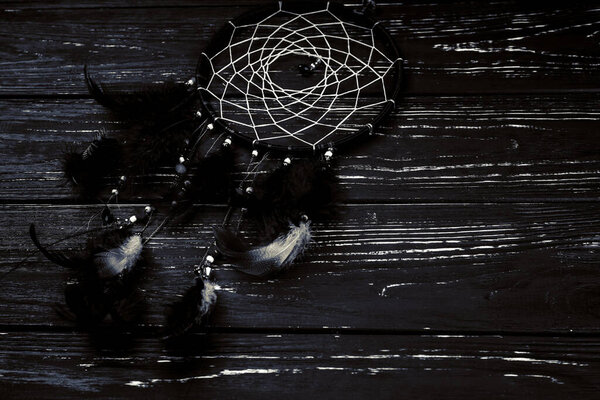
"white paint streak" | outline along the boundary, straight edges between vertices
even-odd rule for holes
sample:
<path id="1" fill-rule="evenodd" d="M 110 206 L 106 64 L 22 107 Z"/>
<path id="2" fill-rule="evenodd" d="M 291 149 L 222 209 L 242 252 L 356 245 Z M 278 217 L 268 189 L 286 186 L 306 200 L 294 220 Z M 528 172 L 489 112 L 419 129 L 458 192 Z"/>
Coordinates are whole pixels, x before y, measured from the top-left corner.
<path id="1" fill-rule="evenodd" d="M 503 375 L 505 376 L 503 377 L 526 377 L 535 378 L 548 379 L 553 383 L 559 384 L 563 384 L 565 383 L 551 376 L 546 375 L 534 374 L 521 374 L 523 375 L 508 373 Z"/>
<path id="2" fill-rule="evenodd" d="M 145 382 L 134 380 L 126 383 L 124 384 L 127 386 L 131 386 L 136 387 L 145 388 L 149 386 L 149 384 Z"/>
<path id="3" fill-rule="evenodd" d="M 388 285 L 385 286 L 381 291 L 379 295 L 383 297 L 387 296 L 386 295 L 386 291 L 391 288 L 406 286 L 412 286 L 421 284 L 422 283 L 410 282 L 405 282 L 401 283 L 396 283 Z"/>
<path id="4" fill-rule="evenodd" d="M 150 387 L 154 384 L 162 382 L 169 383 L 184 383 L 196 380 L 212 379 L 227 376 L 234 376 L 258 374 L 278 374 L 282 372 L 287 372 L 295 374 L 303 372 L 299 369 L 273 369 L 251 368 L 249 369 L 241 369 L 239 370 L 225 369 L 216 374 L 193 376 L 175 379 L 160 379 L 156 378 L 148 381 L 141 381 L 135 380 L 125 383 L 125 385 L 130 386 L 144 388 Z"/>

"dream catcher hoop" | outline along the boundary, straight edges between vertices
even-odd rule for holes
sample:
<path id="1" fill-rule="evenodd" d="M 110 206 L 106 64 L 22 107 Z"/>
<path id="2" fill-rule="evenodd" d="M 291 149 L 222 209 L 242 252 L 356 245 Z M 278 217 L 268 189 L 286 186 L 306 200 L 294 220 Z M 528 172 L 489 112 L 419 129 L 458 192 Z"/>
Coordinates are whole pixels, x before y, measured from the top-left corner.
<path id="1" fill-rule="evenodd" d="M 195 203 L 226 202 L 230 205 L 222 225 L 214 227 L 215 240 L 207 248 L 195 270 L 194 283 L 169 310 L 164 338 L 176 339 L 208 320 L 217 300 L 212 270 L 216 264 L 229 265 L 249 275 L 264 276 L 279 273 L 289 267 L 311 242 L 311 221 L 331 214 L 333 206 L 340 200 L 333 161 L 339 147 L 373 131 L 394 108 L 400 91 L 401 59 L 395 44 L 383 25 L 370 17 L 375 3 L 367 0 L 359 12 L 331 2 L 281 1 L 245 14 L 225 24 L 200 57 L 195 77 L 182 84 L 170 83 L 126 93 L 112 93 L 92 79 L 85 69 L 86 82 L 93 97 L 130 125 L 127 131 L 118 137 L 98 136 L 83 152 L 69 151 L 64 160 L 65 177 L 84 199 L 95 200 L 111 176 L 120 176 L 99 214 L 103 225 L 84 232 L 89 235 L 87 246 L 75 255 L 48 249 L 52 244 L 42 245 L 32 224 L 30 233 L 35 244 L 48 259 L 71 270 L 72 276 L 65 291 L 66 306 L 57 307 L 61 315 L 92 327 L 105 323 L 108 315 L 119 324 L 134 323 L 143 311 L 143 297 L 137 286 L 144 269 L 151 265 L 144 245 L 170 221 L 184 222 Z M 114 214 L 120 190 L 135 190 L 130 181 L 175 163 L 174 180 L 158 204 L 145 206 L 143 214 L 123 217 Z M 236 171 L 237 142 L 250 147 L 250 160 L 243 170 Z M 240 236 L 240 226 L 245 219 L 257 226 L 255 238 Z M 164 215 L 151 234 L 145 234 L 155 214 Z M 265 170 L 268 158 L 279 161 L 277 168 Z M 241 182 L 232 179 L 235 172 L 243 174 Z M 212 136 L 208 151 L 199 151 Z M 232 214 L 240 214 L 237 223 L 231 223 Z"/>
<path id="2" fill-rule="evenodd" d="M 291 152 L 319 151 L 337 147 L 361 135 L 371 132 L 394 107 L 400 88 L 401 61 L 395 44 L 383 26 L 365 15 L 357 13 L 335 3 L 282 1 L 254 12 L 247 13 L 226 24 L 216 36 L 201 57 L 198 67 L 197 80 L 204 109 L 221 129 L 255 146 Z"/>

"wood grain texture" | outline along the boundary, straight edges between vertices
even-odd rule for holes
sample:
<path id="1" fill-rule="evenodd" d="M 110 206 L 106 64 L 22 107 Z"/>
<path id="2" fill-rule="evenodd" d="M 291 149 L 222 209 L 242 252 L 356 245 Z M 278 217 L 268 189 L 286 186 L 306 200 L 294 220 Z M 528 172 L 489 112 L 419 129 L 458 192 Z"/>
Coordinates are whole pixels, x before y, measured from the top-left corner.
<path id="1" fill-rule="evenodd" d="M 379 2 L 378 15 L 392 33 L 406 61 L 402 101 L 374 136 L 340 154 L 338 172 L 344 192 L 338 215 L 315 223 L 315 242 L 289 272 L 266 280 L 244 276 L 225 264 L 216 268 L 219 302 L 212 322 L 179 346 L 168 348 L 158 338 L 166 306 L 186 289 L 212 235 L 210 225 L 222 223 L 224 205 L 197 205 L 198 213 L 189 224 L 169 226 L 149 243 L 155 259 L 142 284 L 148 303 L 147 317 L 127 334 L 101 329 L 91 334 L 56 315 L 51 305 L 64 302 L 63 290 L 68 273 L 33 252 L 27 225 L 34 221 L 45 244 L 84 226 L 96 226 L 99 206 L 82 204 L 62 182 L 60 156 L 67 147 L 83 148 L 100 129 L 116 136 L 126 128 L 88 97 L 81 67 L 87 62 L 95 77 L 114 88 L 128 88 L 144 82 L 183 81 L 193 73 L 198 55 L 221 24 L 264 1 L 93 0 L 83 3 L 71 0 L 29 1 L 0 1 L 0 275 L 22 261 L 22 266 L 0 282 L 0 399 L 41 398 L 280 398 L 567 399 L 595 399 L 600 388 L 600 277 L 600 142 L 597 138 L 600 118 L 600 9 L 594 1 L 549 2 Z M 151 178 L 154 191 L 125 192 L 116 211 L 122 218 L 142 211 L 173 177 L 165 168 Z M 83 243 L 81 236 L 56 246 L 69 252 Z M 245 164 L 249 151 L 237 145 L 239 167 Z M 244 224 L 244 232 L 253 233 L 252 225 Z"/>
<path id="2" fill-rule="evenodd" d="M 346 201 L 534 201 L 597 200 L 600 196 L 600 143 L 597 139 L 600 94 L 574 94 L 569 96 L 559 95 L 406 97 L 376 135 L 340 153 L 338 170 Z M 83 149 L 95 134 L 103 129 L 115 136 L 125 128 L 101 107 L 88 100 L 65 100 L 0 100 L 0 199 L 7 201 L 34 199 L 74 202 L 72 192 L 63 182 L 60 159 L 68 146 Z M 240 144 L 239 169 L 243 170 L 249 152 Z M 167 177 L 157 177 L 164 182 L 170 182 L 170 170 L 165 170 Z"/>
<path id="3" fill-rule="evenodd" d="M 600 11 L 593 2 L 549 2 L 530 4 L 523 2 L 501 1 L 474 7 L 468 2 L 398 4 L 381 4 L 377 12 L 397 41 L 406 62 L 405 90 L 410 93 L 540 92 L 574 90 L 596 91 L 600 90 L 599 55 L 597 47 Z M 56 8 L 37 8 L 38 2 L 24 7 L 7 2 L 0 13 L 0 57 L 5 61 L 0 72 L 0 95 L 50 95 L 54 94 L 87 95 L 83 81 L 79 79 L 84 61 L 107 82 L 159 81 L 174 78 L 184 81 L 193 73 L 198 56 L 219 26 L 250 8 L 249 2 L 236 2 L 232 5 L 198 2 L 166 7 L 136 7 L 136 1 L 114 9 L 115 2 L 94 2 L 95 9 L 70 7 L 70 2 L 55 2 Z"/>
<path id="4" fill-rule="evenodd" d="M 600 281 L 597 274 L 600 228 L 597 204 L 409 204 L 405 205 L 350 205 L 341 207 L 337 219 L 314 225 L 314 244 L 302 260 L 286 273 L 268 280 L 245 276 L 226 266 L 215 268 L 219 287 L 219 307 L 213 325 L 223 327 L 387 329 L 397 330 L 554 331 L 598 332 L 599 321 Z M 150 242 L 156 257 L 156 265 L 148 271 L 144 287 L 150 307 L 146 324 L 162 325 L 166 306 L 190 285 L 194 266 L 199 262 L 206 245 L 212 241 L 211 225 L 220 223 L 225 213 L 224 207 L 204 207 L 191 224 L 167 229 Z M 0 297 L 0 324 L 70 326 L 55 314 L 50 305 L 64 302 L 62 290 L 68 273 L 34 253 L 35 257 L 5 279 Z M 6 222 L 0 237 L 9 238 L 0 248 L 3 272 L 18 261 L 28 247 L 27 224 L 35 220 L 42 242 L 50 243 L 85 223 L 100 207 L 6 205 L 1 208 Z M 79 238 L 57 248 L 76 248 L 84 240 Z M 121 216 L 126 217 L 137 210 L 122 206 Z"/>
<path id="5" fill-rule="evenodd" d="M 182 353 L 174 349 L 168 350 L 154 338 L 139 338 L 128 342 L 136 351 L 105 347 L 97 340 L 95 350 L 85 336 L 67 333 L 36 333 L 6 332 L 0 335 L 2 365 L 0 379 L 0 387 L 6 399 L 37 397 L 41 392 L 46 399 L 104 398 L 110 393 L 110 398 L 196 398 L 200 396 L 213 399 L 247 398 L 252 399 L 277 398 L 301 399 L 312 398 L 340 399 L 417 397 L 422 399 L 507 398 L 542 398 L 547 399 L 594 398 L 599 388 L 598 375 L 600 359 L 597 340 L 588 339 L 511 337 L 421 336 L 301 335 L 216 334 L 194 339 L 195 346 Z"/>

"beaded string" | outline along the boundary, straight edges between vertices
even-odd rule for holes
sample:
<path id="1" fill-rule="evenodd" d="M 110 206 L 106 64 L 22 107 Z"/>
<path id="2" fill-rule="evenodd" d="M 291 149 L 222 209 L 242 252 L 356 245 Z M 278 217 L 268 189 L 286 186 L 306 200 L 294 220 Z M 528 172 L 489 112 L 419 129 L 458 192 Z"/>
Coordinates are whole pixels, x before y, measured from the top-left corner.
<path id="1" fill-rule="evenodd" d="M 206 249 L 201 261 L 194 270 L 194 273 L 204 279 L 210 279 L 212 272 L 212 266 L 215 260 L 216 253 L 215 244 L 213 241 Z M 252 183 L 256 176 L 255 172 L 267 158 L 269 153 L 267 152 L 264 154 L 260 161 L 256 161 L 259 154 L 258 150 L 255 149 L 251 151 L 251 156 L 246 168 L 245 175 L 239 185 L 240 191 L 250 175 L 253 175 Z M 221 225 L 224 226 L 228 223 L 234 207 L 233 206 L 229 206 Z M 252 191 L 252 186 L 247 186 L 246 191 L 250 190 L 250 194 Z M 238 228 L 242 217 L 241 215 L 238 223 Z"/>
<path id="2" fill-rule="evenodd" d="M 244 183 L 248 180 L 249 176 L 252 175 L 252 179 L 249 185 L 246 187 L 245 192 L 250 196 L 254 191 L 253 186 L 257 176 L 257 171 L 260 167 L 263 162 L 267 159 L 270 152 L 266 151 L 261 160 L 252 168 L 252 171 L 250 171 L 250 163 L 247 169 L 246 174 L 241 182 L 240 181 L 239 187 L 240 191 L 243 190 Z M 240 228 L 242 220 L 244 216 L 247 211 L 245 208 L 242 208 L 236 227 L 236 233 L 239 233 Z M 254 158 L 258 157 L 258 151 L 253 149 L 252 156 Z"/>
<path id="3" fill-rule="evenodd" d="M 249 196 L 254 192 L 253 185 L 257 176 L 257 172 L 262 164 L 269 157 L 269 151 L 265 152 L 262 158 L 253 165 L 259 154 L 258 150 L 254 149 L 251 154 L 251 158 L 246 169 L 245 175 L 238 187 L 240 191 L 245 191 Z M 194 269 L 194 273 L 204 279 L 210 279 L 212 272 L 212 266 L 215 261 L 215 257 L 217 253 L 215 249 L 216 245 L 213 241 L 206 249 L 201 263 Z M 333 155 L 334 147 L 330 147 L 324 152 L 323 157 L 329 166 Z M 247 211 L 245 208 L 241 208 L 241 212 L 237 222 L 235 232 L 239 233 L 242 221 Z M 228 223 L 233 207 L 229 206 L 221 226 L 224 226 Z M 292 162 L 291 157 L 285 157 L 282 162 L 283 166 L 289 166 Z M 249 185 L 244 190 L 244 185 L 248 180 L 251 175 L 252 177 Z M 301 219 L 306 222 L 309 218 L 304 214 Z"/>
<path id="4" fill-rule="evenodd" d="M 207 132 L 214 130 L 214 125 L 206 120 L 201 126 L 194 131 L 202 130 L 187 153 L 187 157 L 183 156 L 179 156 L 178 163 L 175 168 L 177 175 L 176 181 L 174 185 L 177 190 L 177 196 L 182 197 L 187 187 L 191 186 L 191 181 L 186 179 L 185 179 L 188 169 L 188 164 L 193 158 L 199 147 L 201 140 Z M 168 214 L 154 231 L 145 239 L 144 244 L 153 238 L 155 234 L 159 232 L 169 220 L 171 220 L 173 215 L 172 212 L 178 204 L 177 200 L 173 200 Z M 230 147 L 232 142 L 231 138 L 227 137 L 222 144 L 223 147 Z M 222 135 L 222 133 L 215 141 L 205 156 L 207 155 L 214 146 L 220 139 Z M 151 213 L 154 209 L 150 206 L 146 206 L 146 213 Z"/>

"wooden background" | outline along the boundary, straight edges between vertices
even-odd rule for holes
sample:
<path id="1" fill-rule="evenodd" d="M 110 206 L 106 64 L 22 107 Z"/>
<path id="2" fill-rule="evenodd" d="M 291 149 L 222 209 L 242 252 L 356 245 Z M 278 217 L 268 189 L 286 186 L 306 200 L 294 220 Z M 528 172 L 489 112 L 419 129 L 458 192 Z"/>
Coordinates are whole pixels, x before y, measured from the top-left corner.
<path id="1" fill-rule="evenodd" d="M 86 333 L 55 315 L 50 305 L 62 301 L 66 273 L 35 253 L 21 268 L 4 279 L 0 286 L 0 398 L 10 398 L 346 398 L 597 398 L 600 387 L 600 123 L 600 8 L 597 2 L 545 2 L 541 4 L 503 0 L 490 3 L 419 1 L 378 5 L 378 14 L 395 38 L 406 61 L 405 87 L 398 108 L 373 138 L 344 155 L 339 168 L 345 199 L 336 218 L 315 227 L 316 244 L 292 270 L 274 280 L 251 279 L 224 267 L 215 272 L 220 285 L 218 309 L 211 327 L 192 336 L 186 350 L 167 349 L 154 335 L 162 323 L 163 306 L 189 285 L 191 273 L 211 235 L 210 225 L 223 219 L 224 205 L 207 205 L 191 225 L 166 229 L 151 244 L 159 266 L 145 281 L 151 313 L 138 332 L 116 338 L 110 332 Z M 118 131 L 122 126 L 87 96 L 81 65 L 87 62 L 97 78 L 115 86 L 176 79 L 182 82 L 192 75 L 198 56 L 218 26 L 252 7 L 257 1 L 92 0 L 88 1 L 0 1 L 0 273 L 15 265 L 32 247 L 27 234 L 28 223 L 36 222 L 47 241 L 85 224 L 98 205 L 80 203 L 62 183 L 60 158 L 67 145 L 84 146 L 98 130 Z M 123 214 L 144 208 L 143 197 L 121 206 Z"/>

